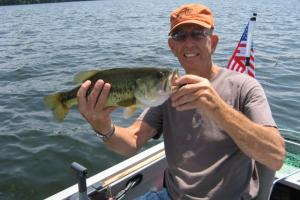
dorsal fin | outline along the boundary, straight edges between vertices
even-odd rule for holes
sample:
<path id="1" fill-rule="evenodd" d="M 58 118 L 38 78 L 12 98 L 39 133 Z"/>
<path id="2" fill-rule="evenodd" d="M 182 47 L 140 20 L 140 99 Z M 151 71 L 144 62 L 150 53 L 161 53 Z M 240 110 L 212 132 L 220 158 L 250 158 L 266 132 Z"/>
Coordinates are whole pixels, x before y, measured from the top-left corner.
<path id="1" fill-rule="evenodd" d="M 94 75 L 100 71 L 98 70 L 91 70 L 87 71 L 79 72 L 80 73 L 76 74 L 73 80 L 76 83 L 82 83 L 87 80 Z"/>

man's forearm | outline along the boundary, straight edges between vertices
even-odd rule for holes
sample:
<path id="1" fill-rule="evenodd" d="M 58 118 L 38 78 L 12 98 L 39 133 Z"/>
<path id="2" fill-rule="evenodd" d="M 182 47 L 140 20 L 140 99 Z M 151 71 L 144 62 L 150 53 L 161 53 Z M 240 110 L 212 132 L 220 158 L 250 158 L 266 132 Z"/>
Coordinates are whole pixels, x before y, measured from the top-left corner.
<path id="1" fill-rule="evenodd" d="M 116 126 L 114 135 L 109 138 L 106 140 L 104 140 L 104 142 L 107 146 L 107 147 L 116 152 L 122 155 L 127 156 L 134 154 L 138 149 L 135 142 L 134 141 L 134 134 L 132 134 L 130 133 L 134 130 L 130 130 L 130 128 L 124 128 Z"/>
<path id="2" fill-rule="evenodd" d="M 266 127 L 255 123 L 250 120 L 240 112 L 234 109 L 224 102 L 221 102 L 217 107 L 212 116 L 220 127 L 224 129 L 246 155 L 269 167 L 270 169 L 277 170 L 282 166 L 285 153 L 284 139 L 280 135 L 278 129 L 271 127 Z"/>
<path id="3" fill-rule="evenodd" d="M 115 134 L 107 140 L 106 139 L 105 143 L 109 148 L 118 153 L 122 155 L 129 156 L 135 153 L 151 138 L 156 134 L 156 130 L 143 121 L 135 121 L 130 127 L 126 128 L 115 126 Z"/>

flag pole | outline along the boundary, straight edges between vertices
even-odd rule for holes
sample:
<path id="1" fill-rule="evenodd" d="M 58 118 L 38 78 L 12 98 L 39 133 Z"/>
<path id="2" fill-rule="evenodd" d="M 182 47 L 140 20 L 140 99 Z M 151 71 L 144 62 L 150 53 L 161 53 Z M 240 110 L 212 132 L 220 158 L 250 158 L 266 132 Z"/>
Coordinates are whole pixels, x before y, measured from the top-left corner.
<path id="1" fill-rule="evenodd" d="M 256 18 L 257 14 L 255 13 L 253 13 L 253 15 L 250 19 L 248 29 L 247 39 L 246 48 L 246 59 L 245 66 L 250 66 L 250 56 L 252 43 L 252 39 L 254 30 L 254 25 L 256 21 Z"/>

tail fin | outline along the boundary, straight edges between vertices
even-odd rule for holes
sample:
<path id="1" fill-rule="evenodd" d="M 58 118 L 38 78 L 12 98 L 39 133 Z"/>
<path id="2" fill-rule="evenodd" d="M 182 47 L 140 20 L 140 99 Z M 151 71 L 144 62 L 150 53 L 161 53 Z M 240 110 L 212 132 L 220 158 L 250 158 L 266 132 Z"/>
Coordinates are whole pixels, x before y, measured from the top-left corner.
<path id="1" fill-rule="evenodd" d="M 69 109 L 67 105 L 62 102 L 61 101 L 62 93 L 57 93 L 44 97 L 44 104 L 45 104 L 47 108 L 51 109 L 53 111 L 54 117 L 56 120 L 60 122 L 64 120 L 65 117 L 68 113 Z"/>

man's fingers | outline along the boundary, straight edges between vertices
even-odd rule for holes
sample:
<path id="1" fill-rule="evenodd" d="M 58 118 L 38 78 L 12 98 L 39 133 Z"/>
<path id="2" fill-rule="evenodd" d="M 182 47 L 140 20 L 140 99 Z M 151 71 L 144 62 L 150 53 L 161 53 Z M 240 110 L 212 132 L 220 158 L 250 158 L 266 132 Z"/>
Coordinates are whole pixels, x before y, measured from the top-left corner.
<path id="1" fill-rule="evenodd" d="M 177 107 L 188 103 L 193 102 L 199 98 L 198 96 L 191 93 L 189 93 L 189 94 L 181 96 L 181 97 L 173 101 L 172 102 L 172 106 Z"/>
<path id="2" fill-rule="evenodd" d="M 94 108 L 96 105 L 98 98 L 101 93 L 104 83 L 104 81 L 102 80 L 98 80 L 95 84 L 93 88 L 93 89 L 88 97 L 88 101 L 90 106 L 92 106 Z"/>
<path id="3" fill-rule="evenodd" d="M 95 106 L 95 110 L 102 110 L 105 106 L 105 104 L 108 98 L 109 94 L 109 93 L 111 86 L 109 83 L 105 83 L 102 88 L 102 90 L 98 98 L 98 100 Z"/>
<path id="4" fill-rule="evenodd" d="M 177 91 L 172 94 L 171 99 L 173 102 L 176 101 L 184 96 L 192 94 L 194 94 L 197 90 L 202 89 L 198 86 L 200 85 L 194 84 L 189 84 L 185 85 L 179 88 Z"/>
<path id="5" fill-rule="evenodd" d="M 190 103 L 183 104 L 181 105 L 176 107 L 176 110 L 179 111 L 183 111 L 190 110 L 195 108 L 195 106 L 192 102 Z"/>
<path id="6" fill-rule="evenodd" d="M 198 101 L 200 100 L 202 96 L 206 96 L 206 93 L 211 93 L 212 86 L 208 80 L 204 78 L 198 76 L 192 75 L 184 75 L 176 80 L 176 84 L 178 85 L 182 85 L 177 91 L 173 93 L 171 97 L 172 105 L 172 106 L 176 107 L 177 110 L 185 110 L 193 108 L 199 107 L 202 101 Z"/>
<path id="7" fill-rule="evenodd" d="M 86 95 L 87 91 L 91 84 L 91 81 L 88 80 L 84 82 L 79 89 L 77 93 L 77 96 L 78 106 L 80 110 L 86 108 L 87 102 Z"/>
<path id="8" fill-rule="evenodd" d="M 179 77 L 176 81 L 176 85 L 180 86 L 178 90 L 172 94 L 171 99 L 172 101 L 176 101 L 182 97 L 189 94 L 193 94 L 198 91 L 207 89 L 212 86 L 211 85 L 210 82 L 206 79 L 198 76 L 192 75 L 185 75 L 181 77 Z"/>
<path id="9" fill-rule="evenodd" d="M 175 81 L 175 85 L 181 86 L 182 85 L 197 83 L 203 81 L 207 79 L 194 75 L 188 74 L 183 76 L 182 76 L 176 79 Z"/>

